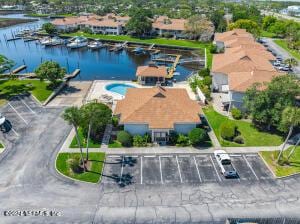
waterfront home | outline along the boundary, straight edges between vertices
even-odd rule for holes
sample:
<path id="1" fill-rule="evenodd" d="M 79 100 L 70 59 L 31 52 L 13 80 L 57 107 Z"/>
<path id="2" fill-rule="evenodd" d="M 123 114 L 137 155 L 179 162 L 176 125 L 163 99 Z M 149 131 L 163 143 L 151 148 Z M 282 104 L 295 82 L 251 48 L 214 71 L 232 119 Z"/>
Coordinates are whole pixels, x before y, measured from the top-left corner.
<path id="1" fill-rule="evenodd" d="M 186 134 L 190 132 L 194 128 L 201 123 L 200 115 L 201 113 L 201 108 L 197 103 L 197 102 L 190 99 L 186 90 L 185 89 L 171 88 L 166 88 L 158 86 L 160 87 L 144 88 L 129 88 L 125 96 L 125 98 L 117 102 L 114 114 L 119 117 L 119 124 L 124 125 L 124 130 L 133 135 L 143 135 L 147 133 L 151 136 L 153 142 L 164 143 L 168 141 L 171 132 Z"/>
<path id="2" fill-rule="evenodd" d="M 108 14 L 104 16 L 99 16 L 92 14 L 90 15 L 85 15 L 74 17 L 69 17 L 61 19 L 56 19 L 52 22 L 56 27 L 58 31 L 67 32 L 73 31 L 77 29 L 81 29 L 88 28 L 94 33 L 111 34 L 115 35 L 119 35 L 123 33 L 124 27 L 129 18 L 128 16 L 124 16 L 124 17 L 113 14 Z"/>
<path id="3" fill-rule="evenodd" d="M 144 85 L 154 85 L 158 84 L 165 83 L 166 78 L 168 74 L 168 70 L 166 66 L 158 66 L 154 64 L 151 63 L 151 64 L 144 66 L 138 66 L 136 73 L 137 80 L 139 84 Z"/>
<path id="4" fill-rule="evenodd" d="M 152 27 L 153 28 L 152 32 L 158 35 L 162 36 L 167 34 L 176 37 L 181 38 L 185 38 L 186 36 L 184 32 L 185 30 L 185 25 L 187 21 L 188 20 L 182 19 L 170 19 L 169 17 L 165 16 L 160 16 L 153 20 Z"/>
<path id="5" fill-rule="evenodd" d="M 123 16 L 125 17 L 115 15 L 113 14 L 108 14 L 106 15 L 101 17 L 95 18 L 85 21 L 80 24 L 81 29 L 85 28 L 89 28 L 94 33 L 108 34 L 117 35 L 123 34 L 125 25 L 128 22 L 129 18 L 128 16 Z"/>
<path id="6" fill-rule="evenodd" d="M 213 43 L 217 46 L 218 51 L 225 51 L 223 50 L 227 47 L 234 47 L 239 46 L 243 44 L 253 44 L 255 43 L 253 35 L 249 33 L 244 29 L 233 29 L 233 30 L 222 33 L 215 33 L 214 39 Z"/>
<path id="7" fill-rule="evenodd" d="M 222 34 L 217 34 L 215 37 L 215 43 L 224 48 L 225 53 L 215 54 L 213 56 L 213 62 L 211 71 L 212 79 L 212 90 L 215 92 L 220 92 L 222 97 L 221 100 L 225 109 L 229 111 L 233 106 L 239 109 L 243 109 L 243 98 L 246 90 L 255 83 L 266 83 L 271 81 L 273 77 L 284 74 L 283 73 L 277 72 L 271 62 L 277 59 L 260 44 L 256 42 L 252 35 L 241 29 L 238 29 L 226 32 Z"/>

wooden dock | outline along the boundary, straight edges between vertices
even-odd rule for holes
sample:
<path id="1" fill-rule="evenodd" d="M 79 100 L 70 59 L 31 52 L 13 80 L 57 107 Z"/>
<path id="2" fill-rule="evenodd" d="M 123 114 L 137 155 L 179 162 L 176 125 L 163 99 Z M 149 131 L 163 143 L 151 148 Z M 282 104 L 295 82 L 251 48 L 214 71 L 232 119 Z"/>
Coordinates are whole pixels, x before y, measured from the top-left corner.
<path id="1" fill-rule="evenodd" d="M 170 68 L 168 73 L 167 78 L 173 78 L 174 74 L 175 71 L 180 59 L 181 55 L 176 55 L 176 57 L 172 67 Z"/>
<path id="2" fill-rule="evenodd" d="M 153 44 L 149 46 L 148 50 L 152 50 L 152 48 L 156 45 L 154 44 Z"/>
<path id="3" fill-rule="evenodd" d="M 74 78 L 80 73 L 80 69 L 75 69 L 77 70 L 74 70 L 71 74 L 65 75 L 65 79 L 68 80 Z"/>
<path id="4" fill-rule="evenodd" d="M 23 70 L 27 68 L 27 66 L 25 65 L 23 65 L 13 70 L 11 74 L 16 74 Z"/>
<path id="5" fill-rule="evenodd" d="M 13 41 L 21 39 L 21 37 L 15 37 L 11 38 L 5 40 L 7 41 Z"/>

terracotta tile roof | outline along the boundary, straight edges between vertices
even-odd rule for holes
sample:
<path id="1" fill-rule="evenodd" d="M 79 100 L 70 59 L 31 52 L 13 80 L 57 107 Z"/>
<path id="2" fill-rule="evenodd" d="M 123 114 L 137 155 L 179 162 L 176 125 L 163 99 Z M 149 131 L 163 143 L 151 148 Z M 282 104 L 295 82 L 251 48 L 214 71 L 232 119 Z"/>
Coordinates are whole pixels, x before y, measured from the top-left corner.
<path id="1" fill-rule="evenodd" d="M 240 92 L 244 92 L 255 83 L 266 83 L 271 81 L 273 77 L 274 77 L 286 74 L 284 73 L 283 73 L 275 71 L 270 71 L 254 70 L 250 72 L 237 72 L 229 73 L 228 76 L 228 80 L 229 90 Z M 265 88 L 267 86 L 262 86 L 261 90 Z"/>
<path id="2" fill-rule="evenodd" d="M 196 102 L 190 99 L 185 89 L 168 88 L 158 87 L 151 88 L 129 88 L 123 100 L 118 101 L 114 113 L 116 115 L 120 115 L 120 123 L 123 124 L 129 123 L 136 124 L 148 124 L 150 129 L 173 129 L 175 123 L 200 123 L 201 121 L 199 115 L 201 112 L 201 107 Z"/>
<path id="3" fill-rule="evenodd" d="M 214 41 L 220 41 L 222 42 L 230 40 L 235 39 L 238 37 L 242 37 L 247 38 L 254 39 L 252 34 L 248 33 L 245 29 L 233 29 L 233 30 L 221 33 L 215 33 Z"/>
<path id="4" fill-rule="evenodd" d="M 252 51 L 242 50 L 235 53 L 231 53 L 215 54 L 213 57 L 212 72 L 214 72 L 226 74 L 233 72 L 249 72 L 255 69 L 262 70 L 271 71 L 275 71 L 275 70 L 272 65 L 266 57 L 268 57 L 266 55 L 262 55 L 260 51 L 261 50 L 256 51 Z"/>
<path id="5" fill-rule="evenodd" d="M 265 58 L 270 61 L 272 60 L 276 60 L 276 58 L 271 52 L 267 51 L 266 50 L 264 46 L 259 44 L 258 45 L 257 47 L 249 48 L 249 46 L 247 45 L 242 45 L 237 47 L 231 48 L 226 49 L 226 54 L 232 54 L 237 53 L 243 51 L 247 54 L 252 55 L 257 55 Z"/>
<path id="6" fill-rule="evenodd" d="M 89 20 L 81 23 L 83 25 L 95 26 L 102 27 L 119 27 L 117 26 L 122 25 L 122 23 L 116 21 L 111 19 L 100 19 L 102 20 L 95 19 L 91 19 L 93 20 Z"/>
<path id="7" fill-rule="evenodd" d="M 247 37 L 236 37 L 236 38 L 224 41 L 224 46 L 227 48 L 236 47 L 242 45 L 255 45 L 256 43 L 254 39 Z"/>
<path id="8" fill-rule="evenodd" d="M 166 30 L 179 30 L 184 31 L 185 29 L 185 23 L 188 22 L 184 19 L 171 19 L 166 16 L 158 16 L 160 17 L 156 18 L 152 24 L 152 27 L 157 29 Z"/>
<path id="9" fill-rule="evenodd" d="M 77 17 L 68 17 L 61 19 L 56 19 L 52 21 L 52 24 L 57 25 L 73 25 L 80 24 L 81 22 L 89 20 L 91 18 L 88 16 L 79 16 Z"/>
<path id="10" fill-rule="evenodd" d="M 136 76 L 151 77 L 166 77 L 168 74 L 167 68 L 168 67 L 164 66 L 148 65 L 146 66 L 138 66 L 136 73 Z"/>

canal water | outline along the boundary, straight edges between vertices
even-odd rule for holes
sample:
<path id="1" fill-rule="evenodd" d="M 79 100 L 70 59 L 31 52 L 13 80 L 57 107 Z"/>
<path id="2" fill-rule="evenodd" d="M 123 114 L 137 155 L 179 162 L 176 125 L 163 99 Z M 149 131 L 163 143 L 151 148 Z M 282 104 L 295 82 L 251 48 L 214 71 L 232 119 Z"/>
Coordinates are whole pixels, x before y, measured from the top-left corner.
<path id="1" fill-rule="evenodd" d="M 16 33 L 21 30 L 37 28 L 47 21 L 47 19 L 39 19 L 39 21 L 28 23 L 0 29 L 0 53 L 15 61 L 17 67 L 25 63 L 28 68 L 22 72 L 33 72 L 41 62 L 48 60 L 56 61 L 62 66 L 66 68 L 67 72 L 71 72 L 80 67 L 81 72 L 79 76 L 75 78 L 78 80 L 93 80 L 97 79 L 102 80 L 130 80 L 135 79 L 135 74 L 137 66 L 148 64 L 151 60 L 151 56 L 149 54 L 137 55 L 131 52 L 131 50 L 124 50 L 118 53 L 109 51 L 108 48 L 104 48 L 97 50 L 91 50 L 86 48 L 74 49 L 70 49 L 64 46 L 46 47 L 42 45 L 37 41 L 24 42 L 21 38 L 20 40 L 6 42 L 4 37 L 10 38 L 12 33 Z M 190 67 L 178 65 L 176 70 L 180 75 L 173 77 L 180 81 L 185 80 L 194 70 L 196 66 L 190 66 Z M 191 53 L 187 51 L 171 50 L 166 50 L 162 49 L 161 53 L 173 53 L 185 55 L 187 57 Z M 24 15 L 9 15 L 1 17 L 10 17 L 22 18 Z"/>

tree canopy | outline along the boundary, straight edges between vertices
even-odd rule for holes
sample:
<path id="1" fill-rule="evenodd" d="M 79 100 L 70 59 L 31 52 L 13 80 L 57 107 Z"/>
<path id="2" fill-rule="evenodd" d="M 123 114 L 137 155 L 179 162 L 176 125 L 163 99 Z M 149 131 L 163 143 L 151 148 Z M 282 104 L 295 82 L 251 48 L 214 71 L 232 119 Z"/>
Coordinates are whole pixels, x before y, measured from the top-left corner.
<path id="1" fill-rule="evenodd" d="M 42 27 L 48 34 L 54 34 L 56 31 L 56 27 L 51 23 L 44 23 Z"/>
<path id="2" fill-rule="evenodd" d="M 206 18 L 202 16 L 196 15 L 194 15 L 188 19 L 188 21 L 186 25 L 186 29 L 185 33 L 187 34 L 190 39 L 194 39 L 204 41 L 208 41 L 210 40 L 212 36 L 214 31 L 214 27 L 211 21 L 210 21 Z"/>
<path id="3" fill-rule="evenodd" d="M 300 93 L 300 87 L 299 83 L 295 77 L 291 75 L 284 75 L 276 77 L 268 84 L 255 84 L 250 88 L 246 92 L 244 99 L 244 105 L 248 112 L 252 117 L 254 124 L 260 127 L 269 129 L 273 127 L 281 131 L 280 125 L 282 120 L 282 114 L 285 108 L 291 106 L 295 106 L 296 102 L 296 98 Z M 263 85 L 266 85 L 266 88 L 262 90 Z"/>
<path id="4" fill-rule="evenodd" d="M 55 86 L 57 83 L 57 81 L 65 77 L 66 71 L 65 69 L 60 67 L 60 65 L 56 62 L 50 61 L 46 61 L 39 65 L 39 66 L 35 71 L 36 74 L 39 79 L 40 77 L 40 80 L 48 80 Z"/>
<path id="5" fill-rule="evenodd" d="M 152 28 L 152 22 L 150 18 L 149 17 L 151 16 L 151 12 L 142 8 L 136 8 L 138 9 L 134 9 L 131 14 L 131 17 L 125 27 L 127 32 L 132 35 L 137 36 L 142 36 L 150 32 Z"/>
<path id="6" fill-rule="evenodd" d="M 231 30 L 236 28 L 240 28 L 248 30 L 246 31 L 251 33 L 255 36 L 258 37 L 260 33 L 260 29 L 259 25 L 255 22 L 251 20 L 247 19 L 240 19 L 233 23 L 229 24 L 229 29 Z"/>

